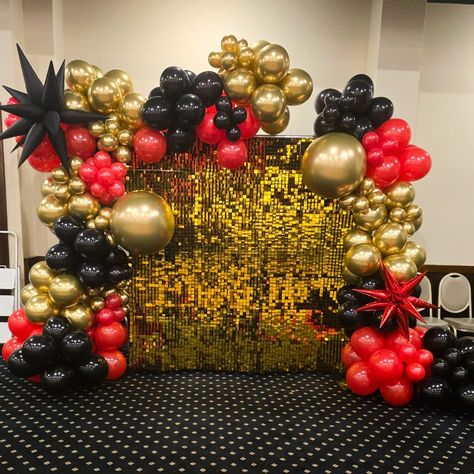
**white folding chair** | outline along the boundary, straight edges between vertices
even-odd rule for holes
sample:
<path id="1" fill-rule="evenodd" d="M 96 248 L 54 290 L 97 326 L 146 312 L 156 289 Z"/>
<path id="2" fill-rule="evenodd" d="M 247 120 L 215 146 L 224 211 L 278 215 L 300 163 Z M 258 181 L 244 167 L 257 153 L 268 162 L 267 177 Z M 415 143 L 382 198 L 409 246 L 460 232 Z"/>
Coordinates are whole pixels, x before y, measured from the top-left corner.
<path id="1" fill-rule="evenodd" d="M 441 311 L 444 309 L 449 312 L 455 314 L 468 310 L 468 318 L 445 317 L 444 319 L 457 337 L 457 331 L 474 332 L 474 321 L 472 317 L 472 311 L 471 288 L 469 281 L 464 275 L 457 273 L 451 273 L 444 276 L 440 281 L 438 295 L 438 317 L 441 317 Z"/>
<path id="2" fill-rule="evenodd" d="M 438 312 L 437 317 L 433 317 L 433 312 L 432 308 L 421 309 L 420 314 L 425 318 L 425 322 L 418 321 L 417 325 L 424 327 L 430 328 L 431 327 L 441 327 L 448 328 L 448 323 L 441 318 Z M 425 276 L 420 283 L 421 288 L 421 292 L 420 299 L 432 303 L 432 289 L 430 280 Z M 426 313 L 428 315 L 427 317 L 422 313 Z"/>

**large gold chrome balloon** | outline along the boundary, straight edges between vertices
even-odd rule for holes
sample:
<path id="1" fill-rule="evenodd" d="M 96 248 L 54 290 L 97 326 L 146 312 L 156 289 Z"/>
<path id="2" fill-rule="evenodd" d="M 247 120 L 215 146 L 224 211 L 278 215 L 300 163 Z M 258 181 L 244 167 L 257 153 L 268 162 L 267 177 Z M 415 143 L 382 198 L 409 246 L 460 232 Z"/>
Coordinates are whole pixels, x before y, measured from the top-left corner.
<path id="1" fill-rule="evenodd" d="M 398 254 L 394 254 L 396 255 L 391 255 L 385 258 L 383 261 L 385 265 L 392 274 L 396 277 L 398 281 L 402 282 L 407 281 L 417 275 L 417 267 L 412 259 L 404 255 Z"/>
<path id="2" fill-rule="evenodd" d="M 348 270 L 353 274 L 361 277 L 370 275 L 379 270 L 382 260 L 380 252 L 373 244 L 361 243 L 350 248 L 346 254 L 344 259 L 344 263 Z"/>
<path id="3" fill-rule="evenodd" d="M 69 88 L 76 92 L 85 94 L 91 85 L 97 77 L 97 72 L 91 65 L 84 61 L 80 60 L 74 60 L 67 64 L 65 72 L 65 80 Z"/>
<path id="4" fill-rule="evenodd" d="M 20 295 L 22 304 L 25 305 L 28 300 L 34 296 L 41 294 L 41 292 L 35 288 L 32 284 L 28 284 L 22 288 Z"/>
<path id="5" fill-rule="evenodd" d="M 343 133 L 329 133 L 313 141 L 306 150 L 302 159 L 302 173 L 305 184 L 314 192 L 321 196 L 331 198 L 338 198 L 349 194 L 358 187 L 365 175 L 367 163 L 365 151 L 361 143 L 351 135 Z"/>
<path id="6" fill-rule="evenodd" d="M 425 263 L 426 259 L 426 252 L 424 248 L 420 245 L 412 241 L 408 241 L 406 246 L 401 253 L 403 255 L 410 258 L 414 262 L 418 269 Z"/>
<path id="7" fill-rule="evenodd" d="M 387 196 L 386 206 L 390 208 L 396 207 L 400 207 L 404 208 L 411 204 L 415 196 L 415 191 L 413 185 L 409 182 L 398 182 L 388 187 L 385 191 L 385 193 Z"/>
<path id="8" fill-rule="evenodd" d="M 252 110 L 259 121 L 268 123 L 276 121 L 284 112 L 286 107 L 286 99 L 280 87 L 274 84 L 263 84 L 256 89 L 252 96 L 251 100 Z"/>
<path id="9" fill-rule="evenodd" d="M 349 271 L 347 267 L 344 267 L 342 273 L 342 274 L 344 281 L 350 284 L 357 284 L 359 281 L 360 279 L 361 278 Z"/>
<path id="10" fill-rule="evenodd" d="M 120 104 L 122 97 L 121 89 L 116 81 L 110 77 L 105 76 L 96 80 L 95 80 L 87 92 L 89 101 L 92 107 L 97 111 L 103 113 L 110 113 L 116 110 Z"/>
<path id="11" fill-rule="evenodd" d="M 68 206 L 70 214 L 83 220 L 83 221 L 94 218 L 100 211 L 100 202 L 93 196 L 88 192 L 81 194 L 74 194 L 69 201 Z"/>
<path id="12" fill-rule="evenodd" d="M 373 235 L 373 243 L 379 250 L 383 256 L 386 256 L 399 253 L 403 250 L 406 245 L 408 237 L 406 232 L 402 225 L 394 222 L 389 222 L 382 225 L 376 229 Z"/>
<path id="13" fill-rule="evenodd" d="M 64 99 L 65 107 L 68 109 L 86 111 L 90 111 L 91 109 L 90 105 L 85 95 L 71 90 L 67 90 L 64 94 Z"/>
<path id="14" fill-rule="evenodd" d="M 39 291 L 43 293 L 47 293 L 49 287 L 52 280 L 57 274 L 56 272 L 49 268 L 45 261 L 41 261 L 34 264 L 31 268 L 29 272 L 29 280 L 32 285 Z"/>
<path id="15" fill-rule="evenodd" d="M 68 212 L 68 208 L 67 203 L 59 201 L 51 194 L 44 197 L 41 201 L 37 209 L 37 214 L 40 221 L 46 225 L 51 226 L 58 218 L 67 214 Z"/>
<path id="16" fill-rule="evenodd" d="M 366 211 L 361 213 L 354 213 L 354 221 L 359 228 L 366 231 L 371 231 L 376 229 L 385 222 L 387 216 L 387 212 L 386 207 L 384 205 L 374 208 L 370 208 Z"/>
<path id="17" fill-rule="evenodd" d="M 354 229 L 349 231 L 344 235 L 343 242 L 343 247 L 346 252 L 352 247 L 359 244 L 364 243 L 371 244 L 372 240 L 370 234 L 362 230 L 358 229 Z"/>
<path id="18" fill-rule="evenodd" d="M 143 126 L 143 123 L 141 119 L 141 109 L 146 100 L 143 96 L 137 93 L 133 92 L 124 96 L 119 110 L 119 116 L 121 121 L 127 126 L 134 129 L 137 129 Z"/>
<path id="19" fill-rule="evenodd" d="M 120 90 L 122 97 L 129 93 L 133 91 L 133 84 L 131 78 L 127 72 L 117 69 L 113 69 L 115 70 L 111 70 L 104 74 L 104 77 L 109 78 L 116 82 Z"/>
<path id="20" fill-rule="evenodd" d="M 311 96 L 313 89 L 313 83 L 311 78 L 307 72 L 301 69 L 294 68 L 289 70 L 287 74 L 279 84 L 285 94 L 288 105 L 298 105 L 304 103 Z"/>
<path id="21" fill-rule="evenodd" d="M 260 51 L 262 49 L 270 44 L 268 41 L 264 40 L 259 40 L 252 45 L 252 50 L 253 50 L 255 55 L 257 55 Z"/>
<path id="22" fill-rule="evenodd" d="M 251 98 L 257 86 L 256 78 L 250 70 L 243 68 L 237 68 L 227 74 L 224 80 L 224 88 L 226 93 L 235 101 L 239 103 L 248 102 Z"/>
<path id="23" fill-rule="evenodd" d="M 91 328 L 93 324 L 94 316 L 93 312 L 89 306 L 83 303 L 81 303 L 71 306 L 62 310 L 61 314 L 67 318 L 75 329 L 83 330 L 87 330 Z"/>
<path id="24" fill-rule="evenodd" d="M 288 53 L 282 46 L 275 44 L 269 44 L 257 52 L 255 60 L 255 72 L 258 79 L 262 82 L 276 84 L 283 80 L 283 79 L 288 73 L 290 62 Z"/>
<path id="25" fill-rule="evenodd" d="M 104 74 L 102 69 L 99 67 L 95 65 L 91 64 L 92 68 L 95 70 L 96 74 L 96 78 L 100 78 L 103 77 Z"/>
<path id="26" fill-rule="evenodd" d="M 115 240 L 126 249 L 137 254 L 150 254 L 163 249 L 169 242 L 173 236 L 175 225 L 174 217 L 171 209 L 167 202 L 160 196 L 150 191 L 132 191 L 121 197 L 114 205 L 110 222 L 110 229 Z"/>
<path id="27" fill-rule="evenodd" d="M 61 307 L 67 307 L 75 305 L 80 302 L 83 292 L 83 288 L 78 279 L 74 275 L 63 273 L 52 279 L 50 283 L 48 292 L 50 297 L 54 304 Z"/>
<path id="28" fill-rule="evenodd" d="M 263 131 L 271 135 L 275 135 L 285 130 L 288 125 L 290 117 L 290 113 L 288 107 L 286 107 L 283 113 L 276 121 L 269 123 L 261 122 L 261 127 Z"/>
<path id="29" fill-rule="evenodd" d="M 44 323 L 51 317 L 57 314 L 58 310 L 53 303 L 47 294 L 40 294 L 32 297 L 26 302 L 25 307 L 25 313 L 27 317 L 31 322 L 36 323 Z"/>

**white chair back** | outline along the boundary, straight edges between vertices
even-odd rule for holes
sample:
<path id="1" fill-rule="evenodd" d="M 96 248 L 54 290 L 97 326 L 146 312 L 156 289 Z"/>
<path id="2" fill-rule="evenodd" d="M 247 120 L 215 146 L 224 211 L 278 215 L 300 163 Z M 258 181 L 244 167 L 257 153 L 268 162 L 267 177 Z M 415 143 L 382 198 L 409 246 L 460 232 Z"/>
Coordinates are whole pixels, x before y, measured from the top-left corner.
<path id="1" fill-rule="evenodd" d="M 420 299 L 421 299 L 428 302 L 428 303 L 432 303 L 432 288 L 431 283 L 427 276 L 425 276 L 420 283 L 421 289 Z M 426 315 L 424 314 L 428 314 L 428 318 L 433 316 L 431 308 L 424 308 L 426 309 L 421 309 L 419 310 L 421 315 L 424 316 Z"/>
<path id="2" fill-rule="evenodd" d="M 438 300 L 438 317 L 441 317 L 441 310 L 442 308 L 451 313 L 459 313 L 468 309 L 469 318 L 472 318 L 471 286 L 468 279 L 464 275 L 457 273 L 449 273 L 442 278 L 439 285 Z"/>

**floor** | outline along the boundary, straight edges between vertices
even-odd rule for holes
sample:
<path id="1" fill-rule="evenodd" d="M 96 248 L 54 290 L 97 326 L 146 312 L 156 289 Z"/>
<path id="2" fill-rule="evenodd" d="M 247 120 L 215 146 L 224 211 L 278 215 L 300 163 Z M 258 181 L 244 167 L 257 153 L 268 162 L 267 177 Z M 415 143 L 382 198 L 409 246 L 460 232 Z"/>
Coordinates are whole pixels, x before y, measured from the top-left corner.
<path id="1" fill-rule="evenodd" d="M 474 471 L 474 440 L 472 419 L 460 413 L 440 411 L 414 405 L 402 408 L 390 408 L 377 398 L 358 398 L 340 387 L 335 376 L 316 374 L 289 374 L 259 375 L 195 372 L 189 373 L 129 373 L 120 382 L 103 384 L 90 390 L 82 389 L 59 398 L 48 396 L 36 386 L 13 377 L 2 362 L 0 369 L 0 472 L 85 472 L 197 472 L 301 473 L 324 472 L 358 473 L 419 472 L 466 473 Z"/>

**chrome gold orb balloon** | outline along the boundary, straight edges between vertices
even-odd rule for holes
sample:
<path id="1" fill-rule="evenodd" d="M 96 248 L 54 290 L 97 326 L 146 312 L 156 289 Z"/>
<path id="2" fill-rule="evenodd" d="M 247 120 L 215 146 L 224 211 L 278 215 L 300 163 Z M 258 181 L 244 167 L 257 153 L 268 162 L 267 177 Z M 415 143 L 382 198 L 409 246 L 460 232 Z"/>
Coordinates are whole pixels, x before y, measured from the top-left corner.
<path id="1" fill-rule="evenodd" d="M 343 247 L 346 252 L 352 247 L 359 244 L 364 243 L 371 244 L 372 240 L 369 233 L 356 228 L 356 229 L 351 230 L 346 233 L 343 239 Z"/>
<path id="2" fill-rule="evenodd" d="M 224 80 L 224 88 L 226 93 L 234 100 L 239 103 L 249 102 L 257 86 L 257 81 L 252 71 L 244 68 L 237 68 L 227 74 Z"/>
<path id="3" fill-rule="evenodd" d="M 100 203 L 97 198 L 96 198 L 87 192 L 82 194 L 74 194 L 69 201 L 68 206 L 69 212 L 74 216 L 79 218 L 84 221 L 94 218 L 99 212 L 100 208 Z"/>
<path id="4" fill-rule="evenodd" d="M 97 111 L 105 114 L 110 113 L 118 109 L 119 106 L 122 99 L 122 94 L 119 85 L 112 78 L 104 76 L 104 77 L 95 80 L 88 91 L 88 99 L 92 107 Z"/>
<path id="5" fill-rule="evenodd" d="M 227 52 L 237 52 L 238 48 L 238 42 L 237 38 L 233 35 L 227 35 L 223 37 L 221 41 L 221 45 L 222 51 Z"/>
<path id="6" fill-rule="evenodd" d="M 347 252 L 344 259 L 344 264 L 351 273 L 360 277 L 371 275 L 378 271 L 380 267 L 382 259 L 380 252 L 373 244 L 361 243 L 350 248 Z"/>
<path id="7" fill-rule="evenodd" d="M 307 72 L 301 69 L 295 69 L 290 69 L 287 74 L 279 84 L 283 91 L 288 105 L 298 105 L 304 103 L 311 95 L 313 91 L 313 83 L 311 78 Z"/>
<path id="8" fill-rule="evenodd" d="M 40 324 L 44 324 L 50 317 L 54 316 L 58 313 L 58 309 L 54 305 L 50 298 L 46 293 L 43 293 L 32 297 L 26 302 L 25 307 L 25 313 L 29 321 L 33 323 Z"/>
<path id="9" fill-rule="evenodd" d="M 84 289 L 76 276 L 70 274 L 64 273 L 59 275 L 58 275 L 51 280 L 48 291 L 49 296 L 55 305 L 62 307 L 67 307 L 75 305 L 80 302 Z"/>
<path id="10" fill-rule="evenodd" d="M 271 135 L 275 135 L 285 130 L 288 125 L 290 118 L 290 114 L 289 109 L 290 108 L 286 107 L 283 113 L 276 121 L 269 123 L 261 122 L 261 129 L 265 132 Z"/>
<path id="11" fill-rule="evenodd" d="M 222 51 L 216 52 L 215 51 L 208 54 L 208 61 L 211 66 L 215 68 L 219 68 L 221 67 Z"/>
<path id="12" fill-rule="evenodd" d="M 362 230 L 367 231 L 371 231 L 376 229 L 385 222 L 387 216 L 387 212 L 386 207 L 384 205 L 374 208 L 369 208 L 368 210 L 361 213 L 354 213 L 354 221 L 357 226 Z"/>
<path id="13" fill-rule="evenodd" d="M 124 96 L 129 93 L 133 91 L 133 84 L 131 78 L 128 73 L 122 70 L 116 69 L 111 70 L 104 74 L 104 78 L 110 78 L 116 83 L 119 88 L 121 95 Z"/>
<path id="14" fill-rule="evenodd" d="M 87 304 L 83 303 L 78 304 L 65 308 L 60 313 L 67 318 L 75 329 L 86 331 L 92 327 L 94 320 L 94 315 L 91 308 Z"/>
<path id="15" fill-rule="evenodd" d="M 21 301 L 21 302 L 24 306 L 28 300 L 34 296 L 41 294 L 42 293 L 38 290 L 30 283 L 22 288 L 20 295 Z"/>
<path id="16" fill-rule="evenodd" d="M 95 122 L 90 122 L 88 127 L 90 134 L 96 138 L 100 138 L 99 137 L 106 133 L 105 123 L 102 121 L 93 121 Z"/>
<path id="17" fill-rule="evenodd" d="M 43 197 L 53 194 L 55 188 L 55 184 L 53 178 L 51 177 L 47 177 L 43 182 L 41 188 L 41 193 Z"/>
<path id="18" fill-rule="evenodd" d="M 282 46 L 275 44 L 270 44 L 257 51 L 255 59 L 255 72 L 258 79 L 263 83 L 277 84 L 284 79 L 288 72 L 290 63 L 288 53 Z"/>
<path id="19" fill-rule="evenodd" d="M 124 95 L 121 105 L 119 109 L 119 117 L 122 123 L 128 127 L 135 129 L 141 128 L 143 126 L 143 122 L 141 118 L 141 109 L 146 100 L 143 96 L 135 92 Z"/>
<path id="20" fill-rule="evenodd" d="M 388 208 L 399 207 L 404 208 L 411 204 L 414 199 L 415 195 L 415 191 L 413 185 L 409 182 L 398 182 L 385 189 L 385 193 L 387 197 L 386 205 Z"/>
<path id="21" fill-rule="evenodd" d="M 284 113 L 286 106 L 286 99 L 284 93 L 278 85 L 272 84 L 262 84 L 256 89 L 251 98 L 252 111 L 259 121 L 267 123 L 275 122 Z"/>
<path id="22" fill-rule="evenodd" d="M 375 230 L 372 239 L 374 244 L 379 250 L 383 256 L 386 256 L 399 253 L 405 248 L 408 237 L 406 232 L 402 225 L 394 222 L 390 222 L 383 224 Z"/>
<path id="23" fill-rule="evenodd" d="M 384 258 L 383 262 L 388 269 L 395 277 L 399 282 L 404 282 L 409 280 L 417 275 L 417 267 L 413 260 L 405 255 L 399 254 L 395 254 Z"/>
<path id="24" fill-rule="evenodd" d="M 39 291 L 43 293 L 47 293 L 50 284 L 52 280 L 57 274 L 55 271 L 49 268 L 45 261 L 41 261 L 34 264 L 31 268 L 29 272 L 29 280 L 32 285 Z"/>
<path id="25" fill-rule="evenodd" d="M 83 94 L 70 90 L 64 92 L 64 104 L 67 109 L 84 111 L 89 112 L 91 108 L 86 96 Z"/>
<path id="26" fill-rule="evenodd" d="M 75 60 L 68 63 L 65 70 L 65 80 L 68 87 L 73 91 L 85 94 L 89 88 L 97 77 L 97 74 L 94 68 L 87 62 L 80 60 Z"/>
<path id="27" fill-rule="evenodd" d="M 358 284 L 360 277 L 356 275 L 349 271 L 347 267 L 344 267 L 342 272 L 342 276 L 345 282 L 349 284 Z"/>
<path id="28" fill-rule="evenodd" d="M 408 241 L 405 247 L 401 253 L 403 255 L 410 258 L 414 262 L 418 269 L 423 266 L 426 261 L 426 257 L 427 257 L 425 249 L 421 245 L 416 243 L 412 241 Z"/>

